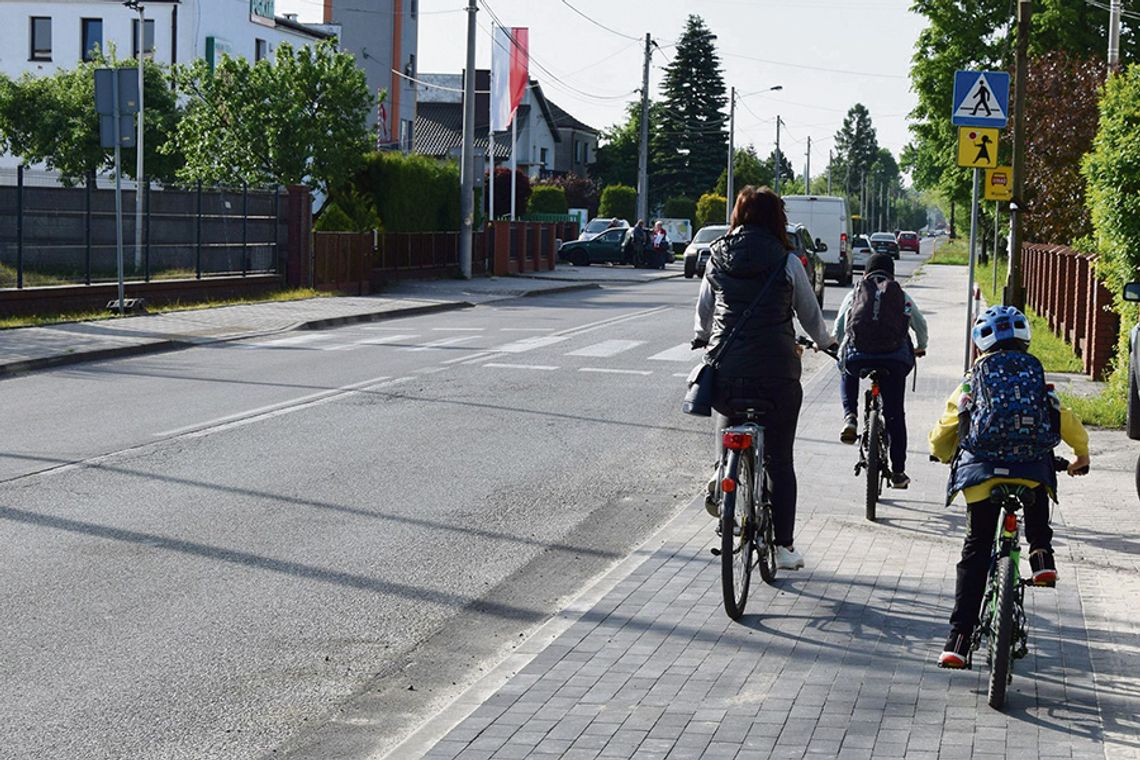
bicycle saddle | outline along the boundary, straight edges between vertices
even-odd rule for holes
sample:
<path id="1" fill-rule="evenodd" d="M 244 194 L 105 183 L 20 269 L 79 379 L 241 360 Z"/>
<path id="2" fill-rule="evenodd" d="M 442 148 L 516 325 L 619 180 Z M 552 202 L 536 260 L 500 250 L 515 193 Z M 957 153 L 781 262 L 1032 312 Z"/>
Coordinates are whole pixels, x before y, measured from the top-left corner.
<path id="1" fill-rule="evenodd" d="M 859 377 L 864 378 L 870 377 L 872 374 L 876 374 L 881 378 L 889 376 L 891 373 L 889 369 L 873 367 L 871 368 L 864 368 L 859 371 Z"/>

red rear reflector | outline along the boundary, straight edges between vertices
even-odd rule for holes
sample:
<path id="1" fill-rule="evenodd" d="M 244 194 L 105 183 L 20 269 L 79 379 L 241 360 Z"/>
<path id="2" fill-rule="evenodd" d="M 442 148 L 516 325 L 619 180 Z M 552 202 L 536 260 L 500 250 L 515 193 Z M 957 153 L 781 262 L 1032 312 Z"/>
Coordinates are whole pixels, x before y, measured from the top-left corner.
<path id="1" fill-rule="evenodd" d="M 872 395 L 877 398 L 880 394 L 880 390 L 877 384 L 873 385 L 872 385 L 871 389 Z"/>
<path id="2" fill-rule="evenodd" d="M 809 264 L 809 260 L 807 256 L 806 255 L 802 255 L 799 257 L 801 261 L 806 270 Z"/>
<path id="3" fill-rule="evenodd" d="M 841 232 L 841 243 L 845 243 L 848 239 L 847 233 L 843 232 Z"/>
<path id="4" fill-rule="evenodd" d="M 722 440 L 724 447 L 730 449 L 746 449 L 752 446 L 752 435 L 748 433 L 732 432 L 724 432 Z"/>
<path id="5" fill-rule="evenodd" d="M 1017 514 L 1006 514 L 1004 528 L 1006 532 L 1011 533 L 1017 530 L 1018 523 Z"/>
<path id="6" fill-rule="evenodd" d="M 736 485 L 735 481 L 730 478 L 726 478 L 722 480 L 721 485 L 722 491 L 726 493 L 730 493 L 734 492 Z"/>

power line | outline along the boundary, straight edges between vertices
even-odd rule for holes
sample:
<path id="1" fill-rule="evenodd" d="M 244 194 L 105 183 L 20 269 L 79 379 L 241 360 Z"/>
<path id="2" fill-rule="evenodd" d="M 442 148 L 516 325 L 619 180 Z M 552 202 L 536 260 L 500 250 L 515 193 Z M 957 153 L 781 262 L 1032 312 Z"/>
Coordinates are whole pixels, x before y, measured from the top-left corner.
<path id="1" fill-rule="evenodd" d="M 592 17 L 581 11 L 566 0 L 561 0 L 564 5 L 575 13 L 588 21 L 592 24 L 604 30 L 623 38 L 632 40 L 636 42 L 641 42 L 640 38 L 632 36 L 616 30 L 601 23 Z"/>
<path id="2" fill-rule="evenodd" d="M 764 59 L 742 54 L 723 51 L 719 52 L 723 56 L 739 58 L 772 65 L 837 74 L 844 74 L 870 77 L 894 79 L 909 79 L 909 76 L 855 71 L 847 69 L 837 69 L 790 63 L 783 61 Z"/>

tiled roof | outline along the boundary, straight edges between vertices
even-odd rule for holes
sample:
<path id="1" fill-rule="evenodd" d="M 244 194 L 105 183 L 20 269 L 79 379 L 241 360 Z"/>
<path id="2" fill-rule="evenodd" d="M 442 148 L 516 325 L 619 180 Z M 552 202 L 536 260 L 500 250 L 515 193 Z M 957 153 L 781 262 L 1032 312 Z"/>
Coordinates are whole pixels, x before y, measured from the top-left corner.
<path id="1" fill-rule="evenodd" d="M 458 152 L 462 145 L 462 105 L 457 103 L 435 103 L 422 101 L 418 104 L 413 136 L 413 150 L 417 153 L 441 157 L 446 157 Z M 488 143 L 488 122 L 485 115 L 482 122 L 476 117 L 474 143 L 476 151 L 485 154 Z M 510 157 L 510 132 L 504 132 L 496 135 L 495 158 L 504 160 Z M 529 106 L 523 105 L 518 109 L 520 118 L 526 118 Z"/>
<path id="2" fill-rule="evenodd" d="M 560 107 L 552 101 L 547 98 L 547 103 L 552 114 L 553 118 L 553 122 L 557 128 L 568 128 L 598 135 L 599 131 L 580 121 Z"/>

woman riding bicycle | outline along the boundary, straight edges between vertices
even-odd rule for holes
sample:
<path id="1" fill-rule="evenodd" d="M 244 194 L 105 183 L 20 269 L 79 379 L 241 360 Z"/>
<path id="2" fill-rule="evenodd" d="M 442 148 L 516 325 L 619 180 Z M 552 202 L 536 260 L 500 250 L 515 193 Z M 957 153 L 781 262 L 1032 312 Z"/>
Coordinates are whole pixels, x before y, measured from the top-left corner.
<path id="1" fill-rule="evenodd" d="M 739 325 L 725 356 L 715 356 L 719 363 L 714 398 L 717 431 L 738 421 L 741 410 L 762 405 L 764 412 L 759 421 L 765 428 L 765 463 L 771 486 L 777 567 L 792 570 L 804 567 L 803 557 L 793 549 L 797 492 L 793 455 L 795 435 L 802 399 L 800 350 L 795 341 L 794 316 L 819 346 L 835 347 L 836 341 L 828 330 L 803 264 L 791 251 L 783 200 L 769 188 L 748 186 L 740 191 L 733 209 L 729 234 L 714 242 L 696 305 L 694 348 L 707 346 L 707 351 L 715 355 L 722 340 Z M 717 503 L 706 499 L 706 508 L 716 517 Z M 720 460 L 721 438 L 717 435 L 717 464 Z M 740 319 L 751 308 L 750 316 L 745 320 Z"/>

